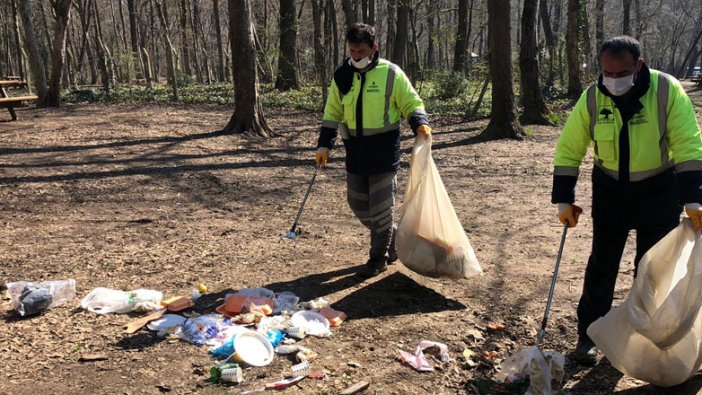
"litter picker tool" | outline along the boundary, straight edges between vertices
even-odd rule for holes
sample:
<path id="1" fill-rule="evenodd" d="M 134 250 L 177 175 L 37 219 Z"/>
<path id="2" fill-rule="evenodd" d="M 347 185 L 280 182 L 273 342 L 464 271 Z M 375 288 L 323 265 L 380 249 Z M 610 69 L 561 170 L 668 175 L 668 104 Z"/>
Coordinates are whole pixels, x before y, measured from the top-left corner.
<path id="1" fill-rule="evenodd" d="M 298 227 L 299 221 L 301 217 L 304 207 L 309 196 L 316 179 L 317 173 L 318 175 L 319 166 L 315 166 L 315 170 L 301 204 L 299 208 L 295 219 L 290 229 L 283 237 L 288 239 L 295 240 L 300 233 L 300 229 Z"/>
<path id="2" fill-rule="evenodd" d="M 557 280 L 558 272 L 561 260 L 565 242 L 569 225 L 567 222 L 564 226 L 556 262 L 552 278 L 549 292 L 540 331 L 539 332 L 537 340 L 537 347 L 540 347 L 546 332 L 546 328 L 548 320 L 552 300 Z M 577 218 L 583 210 L 579 207 L 574 205 L 572 207 L 574 216 Z"/>

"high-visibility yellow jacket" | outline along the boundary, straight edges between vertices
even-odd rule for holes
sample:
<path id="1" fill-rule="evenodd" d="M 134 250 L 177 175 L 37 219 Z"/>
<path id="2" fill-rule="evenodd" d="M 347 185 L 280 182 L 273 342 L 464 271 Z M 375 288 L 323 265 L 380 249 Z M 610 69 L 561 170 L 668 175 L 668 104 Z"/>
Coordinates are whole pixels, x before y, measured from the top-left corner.
<path id="1" fill-rule="evenodd" d="M 558 177 L 577 177 L 580 164 L 588 149 L 592 145 L 595 165 L 612 179 L 628 182 L 639 182 L 664 172 L 674 166 L 678 175 L 688 172 L 698 173 L 690 179 L 699 180 L 702 173 L 702 138 L 691 101 L 680 84 L 675 78 L 655 70 L 650 70 L 650 86 L 639 100 L 643 107 L 624 125 L 620 111 L 612 99 L 601 91 L 597 84 L 591 85 L 580 97 L 566 123 L 557 144 L 554 162 L 554 189 L 552 199 L 554 203 L 573 201 L 572 192 L 559 187 Z M 620 180 L 620 161 L 623 149 L 628 149 L 628 180 Z M 684 203 L 700 200 L 699 193 L 689 192 L 699 188 L 699 184 L 680 194 Z M 628 131 L 628 147 L 620 147 L 622 131 Z"/>
<path id="2" fill-rule="evenodd" d="M 318 147 L 333 148 L 337 133 L 341 134 L 346 150 L 346 165 L 348 171 L 357 174 L 375 174 L 395 170 L 399 167 L 399 133 L 401 117 L 407 119 L 414 132 L 420 124 L 428 124 L 424 104 L 406 75 L 397 65 L 377 57 L 368 70 L 360 72 L 345 62 L 336 72 L 330 88 L 324 112 Z M 346 87 L 339 85 L 340 75 L 346 77 Z"/>

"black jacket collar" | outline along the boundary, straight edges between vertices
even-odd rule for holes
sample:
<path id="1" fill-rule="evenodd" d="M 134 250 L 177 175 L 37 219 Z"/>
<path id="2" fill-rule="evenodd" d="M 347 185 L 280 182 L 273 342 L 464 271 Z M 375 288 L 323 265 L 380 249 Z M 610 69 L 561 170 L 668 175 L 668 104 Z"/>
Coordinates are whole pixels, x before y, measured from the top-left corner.
<path id="1" fill-rule="evenodd" d="M 334 74 L 334 79 L 341 94 L 344 95 L 348 93 L 352 86 L 354 74 L 355 72 L 366 73 L 376 67 L 379 62 L 379 51 L 376 51 L 373 59 L 369 66 L 362 70 L 358 70 L 350 64 L 350 57 L 346 57 L 341 64 L 336 70 Z"/>

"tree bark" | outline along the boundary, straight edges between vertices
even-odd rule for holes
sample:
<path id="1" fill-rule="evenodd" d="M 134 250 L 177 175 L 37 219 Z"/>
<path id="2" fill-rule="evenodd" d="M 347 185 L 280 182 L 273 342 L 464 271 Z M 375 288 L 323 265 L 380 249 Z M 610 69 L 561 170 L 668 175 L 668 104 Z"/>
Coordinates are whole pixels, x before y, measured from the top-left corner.
<path id="1" fill-rule="evenodd" d="M 596 52 L 598 52 L 602 45 L 604 41 L 604 10 L 605 0 L 596 0 L 596 4 L 595 8 L 596 10 L 595 14 L 596 18 L 595 34 L 596 40 Z"/>
<path id="2" fill-rule="evenodd" d="M 22 24 L 24 28 L 25 36 L 24 42 L 28 56 L 29 64 L 38 98 L 38 103 L 43 105 L 46 101 L 48 90 L 47 78 L 39 49 L 37 38 L 35 34 L 34 18 L 30 2 L 29 0 L 20 0 L 20 14 L 22 18 Z M 16 6 L 12 1 L 13 7 Z"/>
<path id="3" fill-rule="evenodd" d="M 343 0 L 341 1 L 346 23 L 346 27 L 347 29 L 352 25 L 358 21 L 357 16 L 355 12 L 354 7 L 351 0 Z"/>
<path id="4" fill-rule="evenodd" d="M 630 24 L 630 18 L 631 0 L 621 0 L 623 1 L 622 5 L 623 7 L 622 26 L 622 34 L 627 35 L 631 35 Z"/>
<path id="5" fill-rule="evenodd" d="M 580 0 L 568 0 L 568 15 L 566 35 L 566 45 L 568 73 L 568 86 L 567 95 L 572 98 L 577 98 L 581 94 L 582 88 L 580 66 L 578 31 L 578 17 L 580 9 Z"/>
<path id="6" fill-rule="evenodd" d="M 436 66 L 435 34 L 435 30 L 434 13 L 433 15 L 435 1 L 430 1 L 425 2 L 426 12 L 426 20 L 428 36 L 427 43 L 427 47 L 425 61 L 425 67 L 433 70 Z"/>
<path id="7" fill-rule="evenodd" d="M 191 1 L 193 6 L 192 11 L 189 10 L 189 16 L 188 21 L 193 39 L 192 46 L 192 58 L 195 69 L 196 81 L 201 84 L 204 80 L 203 67 L 202 61 L 201 63 L 200 54 L 204 52 L 204 48 L 200 48 L 200 43 L 198 31 L 195 21 L 195 11 L 196 5 L 199 0 L 188 0 L 189 4 Z"/>
<path id="8" fill-rule="evenodd" d="M 42 104 L 53 107 L 60 107 L 61 103 L 60 95 L 62 74 L 64 70 L 64 65 L 66 54 L 66 43 L 72 0 L 56 0 L 52 3 L 56 17 L 56 25 L 53 42 L 52 57 L 51 76 L 49 82 L 49 86 L 46 97 Z"/>
<path id="9" fill-rule="evenodd" d="M 297 75 L 296 58 L 297 50 L 296 40 L 297 42 L 297 22 L 295 4 L 295 0 L 280 0 L 280 22 L 279 26 L 280 32 L 280 52 L 278 64 L 278 72 L 275 85 L 278 90 L 285 91 L 298 88 L 299 86 Z"/>
<path id="10" fill-rule="evenodd" d="M 19 17 L 17 7 L 16 0 L 9 0 L 12 8 L 12 26 L 14 34 L 17 64 L 19 76 L 23 79 L 26 79 L 23 55 L 22 53 L 21 38 L 19 24 Z M 26 36 L 24 42 L 30 55 L 29 63 L 33 73 L 35 65 L 33 65 L 32 59 L 36 59 L 37 65 L 42 66 L 40 65 L 41 59 L 39 53 L 38 45 L 34 31 L 33 24 L 30 32 L 33 38 L 33 43 L 36 53 L 32 53 L 27 42 L 30 38 Z M 26 18 L 22 10 L 30 6 L 23 4 L 28 0 L 21 0 L 20 9 L 21 10 L 19 14 L 22 14 L 23 25 L 25 29 L 25 33 L 29 31 L 26 22 Z M 43 86 L 46 87 L 46 78 L 44 73 Z M 46 88 L 43 91 L 45 95 Z M 9 45 L 8 47 L 8 55 L 9 53 Z M 35 76 L 35 84 L 37 80 Z M 43 72 L 43 67 L 40 67 Z"/>
<path id="11" fill-rule="evenodd" d="M 520 118 L 521 123 L 528 124 L 540 124 L 547 125 L 551 124 L 549 117 L 549 111 L 546 106 L 543 98 L 540 80 L 539 66 L 537 57 L 536 24 L 536 16 L 539 0 L 524 0 L 521 28 L 521 41 L 519 57 L 521 89 L 521 101 L 524 108 L 523 113 Z"/>
<path id="12" fill-rule="evenodd" d="M 454 71 L 464 73 L 466 70 L 466 66 L 468 39 L 467 35 L 468 27 L 468 10 L 469 6 L 467 0 L 459 1 L 458 10 L 458 21 L 454 54 L 454 60 L 453 69 Z"/>
<path id="13" fill-rule="evenodd" d="M 216 34 L 217 42 L 218 68 L 218 82 L 226 82 L 225 64 L 224 49 L 220 19 L 219 14 L 219 0 L 213 0 L 213 16 Z"/>
<path id="14" fill-rule="evenodd" d="M 492 101 L 490 122 L 481 135 L 484 139 L 498 139 L 509 138 L 521 140 L 526 135 L 518 120 L 514 96 L 511 55 L 510 0 L 488 0 L 488 15 L 490 70 L 492 85 Z"/>
<path id="15" fill-rule="evenodd" d="M 541 0 L 539 7 L 540 17 L 545 39 L 549 54 L 547 86 L 551 87 L 553 85 L 555 77 L 554 72 L 554 61 L 556 54 L 556 39 L 553 31 L 551 27 L 551 17 L 549 13 L 547 0 Z"/>
<path id="16" fill-rule="evenodd" d="M 683 60 L 676 73 L 676 78 L 681 79 L 685 77 L 685 69 L 690 59 L 693 52 L 696 48 L 697 44 L 702 37 L 702 28 L 699 28 L 699 31 L 695 38 L 691 43 L 689 48 Z M 696 64 L 692 63 L 692 67 Z"/>
<path id="17" fill-rule="evenodd" d="M 174 59 L 175 49 L 171 41 L 167 18 L 165 14 L 163 5 L 162 4 L 162 0 L 154 0 L 157 9 L 157 13 L 161 24 L 165 47 L 167 67 L 168 81 L 172 89 L 173 100 L 177 102 L 179 95 L 176 72 L 176 60 Z"/>
<path id="18" fill-rule="evenodd" d="M 180 17 L 181 30 L 182 52 L 182 63 L 183 71 L 188 77 L 192 76 L 190 57 L 191 56 L 190 41 L 188 34 L 188 9 L 189 9 L 187 0 L 181 0 Z"/>
<path id="19" fill-rule="evenodd" d="M 326 71 L 326 63 L 324 53 L 324 48 L 322 42 L 322 22 L 323 4 L 324 0 L 312 0 L 313 25 L 314 27 L 313 39 L 315 59 L 315 74 L 317 77 L 319 85 L 322 91 L 322 103 L 326 103 L 327 99 L 327 89 L 328 79 Z"/>
<path id="20" fill-rule="evenodd" d="M 141 57 L 141 53 L 139 47 L 139 37 L 136 5 L 135 0 L 127 0 L 127 4 L 128 8 L 130 29 L 131 45 L 131 49 L 133 58 L 135 63 L 134 66 L 138 71 L 143 71 L 143 65 Z"/>
<path id="21" fill-rule="evenodd" d="M 580 1 L 580 8 L 578 17 L 579 35 L 579 41 L 583 49 L 584 55 L 584 74 L 588 79 L 591 74 L 592 67 L 591 60 L 593 60 L 589 20 L 587 10 L 587 1 Z"/>
<path id="22" fill-rule="evenodd" d="M 408 42 L 409 12 L 409 4 L 403 2 L 397 6 L 397 29 L 395 33 L 395 38 L 393 41 L 393 49 L 391 61 L 402 68 L 406 67 L 406 51 Z"/>
<path id="23" fill-rule="evenodd" d="M 222 131 L 226 133 L 238 133 L 251 132 L 264 138 L 273 135 L 272 130 L 268 127 L 258 95 L 257 58 L 255 51 L 253 19 L 250 0 L 228 0 L 229 14 L 230 39 L 232 54 L 237 54 L 233 59 L 235 94 L 235 107 L 234 112 L 228 123 Z"/>
<path id="24" fill-rule="evenodd" d="M 396 31 L 397 23 L 396 18 L 397 12 L 394 0 L 388 0 L 386 10 L 388 22 L 387 23 L 387 32 L 385 50 L 385 57 L 390 59 L 394 59 L 393 55 L 395 46 Z"/>
<path id="25" fill-rule="evenodd" d="M 94 26 L 97 52 L 98 56 L 98 66 L 100 70 L 102 85 L 108 95 L 114 87 L 115 82 L 114 77 L 114 70 L 112 65 L 111 54 L 104 42 L 100 17 L 99 12 L 99 7 L 93 3 L 95 8 L 94 13 Z"/>
<path id="26" fill-rule="evenodd" d="M 368 3 L 368 21 L 367 23 L 373 26 L 375 26 L 375 0 L 369 0 Z"/>

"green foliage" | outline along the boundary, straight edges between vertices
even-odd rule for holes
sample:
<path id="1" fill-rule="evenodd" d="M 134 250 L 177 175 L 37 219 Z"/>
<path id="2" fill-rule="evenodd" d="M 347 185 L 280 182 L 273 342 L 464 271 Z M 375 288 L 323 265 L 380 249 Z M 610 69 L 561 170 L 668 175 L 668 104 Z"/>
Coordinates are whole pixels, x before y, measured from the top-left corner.
<path id="1" fill-rule="evenodd" d="M 465 93 L 469 86 L 469 81 L 465 78 L 463 74 L 459 72 L 442 70 L 433 74 L 432 78 L 434 85 L 434 93 L 437 98 L 444 99 L 459 97 Z"/>

